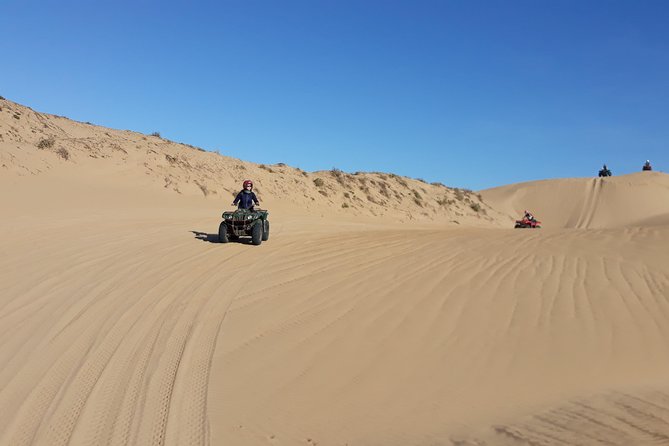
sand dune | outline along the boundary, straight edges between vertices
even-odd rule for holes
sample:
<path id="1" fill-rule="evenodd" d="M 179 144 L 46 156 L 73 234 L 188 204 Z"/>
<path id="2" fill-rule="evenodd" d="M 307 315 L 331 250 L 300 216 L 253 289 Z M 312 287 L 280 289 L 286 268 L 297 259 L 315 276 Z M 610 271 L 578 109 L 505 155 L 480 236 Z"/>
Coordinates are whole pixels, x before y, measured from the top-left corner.
<path id="1" fill-rule="evenodd" d="M 136 190 L 169 192 L 173 195 L 196 197 L 215 201 L 219 207 L 229 202 L 239 190 L 244 179 L 252 177 L 257 192 L 266 205 L 313 215 L 348 220 L 364 220 L 376 222 L 382 217 L 391 222 L 439 222 L 451 225 L 497 226 L 507 223 L 508 217 L 497 212 L 471 191 L 384 173 L 348 173 L 335 169 L 311 173 L 281 163 L 272 165 L 256 164 L 205 151 L 199 148 L 136 132 L 115 130 L 72 121 L 62 117 L 40 113 L 10 101 L 0 101 L 0 173 L 15 180 L 10 184 L 18 185 L 28 178 L 51 174 L 58 178 L 72 178 L 98 189 L 113 191 L 127 184 Z"/>
<path id="2" fill-rule="evenodd" d="M 153 146 L 138 136 L 45 116 L 50 131 L 105 132 L 123 150 L 107 151 L 105 137 L 85 143 L 106 155 L 93 158 L 81 142 L 61 143 L 71 158 L 34 146 L 43 136 L 5 119 L 28 122 L 28 110 L 17 120 L 5 112 L 20 106 L 2 104 L 0 205 L 0 444 L 14 445 L 640 445 L 669 445 L 669 266 L 666 174 L 638 174 L 614 178 L 553 180 L 507 186 L 481 192 L 483 196 L 384 174 L 360 174 L 340 183 L 337 172 L 303 173 L 288 166 L 258 166 L 158 140 Z M 239 178 L 236 166 L 245 165 L 244 175 L 258 175 L 272 221 L 271 239 L 257 248 L 243 243 L 215 244 L 219 216 Z M 387 203 L 352 209 L 339 206 L 347 183 L 364 177 L 371 197 Z M 527 206 L 546 222 L 542 230 L 507 230 L 513 216 Z M 443 204 L 419 206 L 411 197 L 420 188 L 449 197 Z M 191 167 L 167 162 L 165 154 L 187 161 Z M 207 195 L 195 183 L 208 177 Z M 175 187 L 164 187 L 165 175 L 175 179 Z M 472 202 L 486 207 L 486 214 L 473 210 Z M 325 190 L 313 183 L 322 177 Z M 198 173 L 205 163 L 212 171 Z"/>
<path id="3" fill-rule="evenodd" d="M 546 228 L 611 228 L 627 226 L 643 226 L 663 224 L 669 220 L 669 202 L 666 198 L 669 194 L 669 174 L 657 172 L 640 172 L 633 174 L 603 178 L 580 178 L 549 180 L 509 185 L 482 191 L 483 198 L 497 209 L 512 215 L 522 216 L 523 210 L 528 209 L 538 217 Z"/>

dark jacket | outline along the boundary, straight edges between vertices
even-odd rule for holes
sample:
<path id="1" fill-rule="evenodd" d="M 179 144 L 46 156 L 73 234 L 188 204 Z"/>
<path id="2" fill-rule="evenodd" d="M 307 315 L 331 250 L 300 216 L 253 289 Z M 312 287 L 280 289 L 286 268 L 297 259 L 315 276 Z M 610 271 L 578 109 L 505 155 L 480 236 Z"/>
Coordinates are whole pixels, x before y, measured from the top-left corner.
<path id="1" fill-rule="evenodd" d="M 254 192 L 250 191 L 243 190 L 238 193 L 232 205 L 237 205 L 239 202 L 238 208 L 243 209 L 248 209 L 253 208 L 254 204 L 259 205 L 259 202 Z"/>

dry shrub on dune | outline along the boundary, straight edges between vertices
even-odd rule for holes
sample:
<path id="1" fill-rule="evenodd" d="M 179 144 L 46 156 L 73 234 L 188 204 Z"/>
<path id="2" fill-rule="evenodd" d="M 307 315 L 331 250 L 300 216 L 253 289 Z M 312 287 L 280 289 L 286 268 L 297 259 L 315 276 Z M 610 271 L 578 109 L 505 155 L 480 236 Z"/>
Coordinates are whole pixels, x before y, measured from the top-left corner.
<path id="1" fill-rule="evenodd" d="M 70 155 L 66 148 L 61 147 L 57 149 L 56 152 L 60 157 L 66 160 L 68 160 L 70 159 Z"/>
<path id="2" fill-rule="evenodd" d="M 54 145 L 55 141 L 55 139 L 51 138 L 42 138 L 37 144 L 37 148 L 40 149 L 46 149 L 50 148 Z"/>

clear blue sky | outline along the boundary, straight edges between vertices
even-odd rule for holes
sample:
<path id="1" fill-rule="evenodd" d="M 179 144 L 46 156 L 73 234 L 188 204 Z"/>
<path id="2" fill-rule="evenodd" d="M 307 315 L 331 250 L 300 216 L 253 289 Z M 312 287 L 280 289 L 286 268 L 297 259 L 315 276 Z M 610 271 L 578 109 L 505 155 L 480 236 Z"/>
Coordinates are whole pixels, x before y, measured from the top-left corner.
<path id="1" fill-rule="evenodd" d="M 669 1 L 505 0 L 410 1 L 334 0 L 141 1 L 0 0 L 0 95 L 42 111 L 115 128 L 159 133 L 168 138 L 250 161 L 268 164 L 282 162 L 308 170 L 385 171 L 475 189 L 535 179 L 594 175 L 604 161 L 617 174 L 638 171 L 646 157 L 660 170 L 669 171 Z"/>

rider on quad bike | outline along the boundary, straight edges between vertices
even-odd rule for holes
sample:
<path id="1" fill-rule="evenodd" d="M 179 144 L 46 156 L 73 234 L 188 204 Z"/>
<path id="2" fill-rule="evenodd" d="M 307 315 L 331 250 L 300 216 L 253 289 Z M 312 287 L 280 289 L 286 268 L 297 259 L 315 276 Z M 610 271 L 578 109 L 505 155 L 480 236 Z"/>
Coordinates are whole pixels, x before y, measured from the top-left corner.
<path id="1" fill-rule="evenodd" d="M 536 218 L 529 212 L 525 209 L 523 218 L 520 220 L 516 220 L 515 224 L 515 228 L 540 228 L 540 221 L 536 220 Z"/>
<path id="2" fill-rule="evenodd" d="M 652 168 L 650 163 L 647 159 L 642 167 L 642 171 L 652 171 Z"/>
<path id="3" fill-rule="evenodd" d="M 238 209 L 246 209 L 253 210 L 254 206 L 260 204 L 258 199 L 253 191 L 253 182 L 250 180 L 245 180 L 243 183 L 243 188 L 237 195 L 235 199 L 232 204 L 233 206 L 238 205 Z"/>
<path id="4" fill-rule="evenodd" d="M 270 227 L 268 217 L 269 211 L 253 207 L 260 204 L 258 199 L 253 191 L 253 184 L 251 180 L 245 180 L 243 183 L 244 189 L 238 193 L 232 205 L 238 205 L 238 209 L 234 211 L 225 211 L 222 215 L 223 220 L 219 226 L 219 242 L 224 243 L 231 241 L 236 241 L 243 237 L 251 237 L 251 244 L 256 245 L 260 245 L 264 241 L 268 240 Z"/>
<path id="5" fill-rule="evenodd" d="M 612 173 L 610 169 L 608 169 L 606 164 L 604 164 L 602 169 L 600 170 L 599 171 L 599 177 L 605 177 L 612 176 Z"/>

